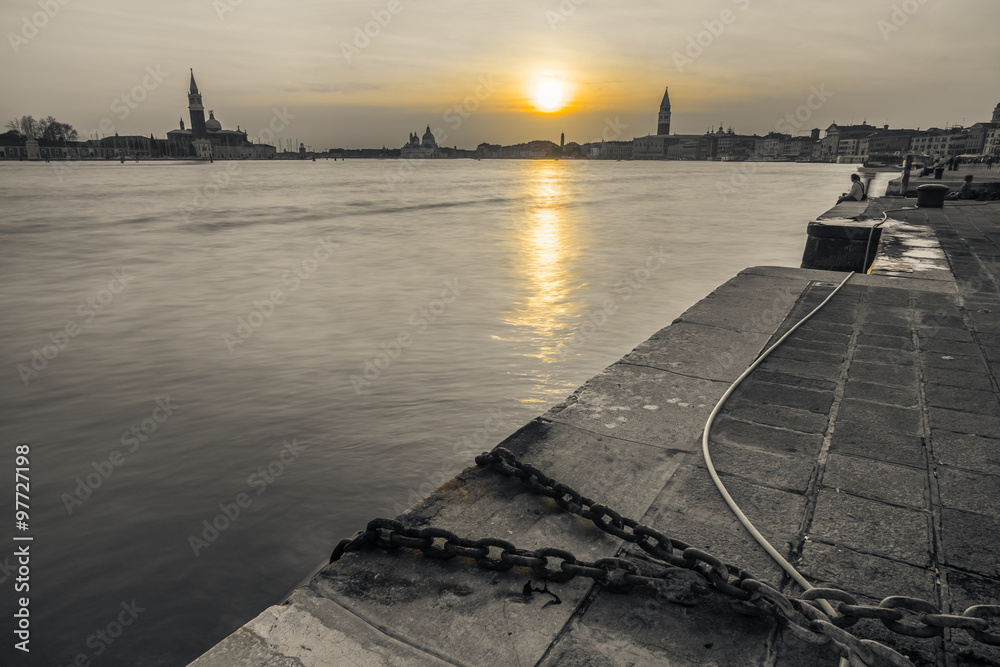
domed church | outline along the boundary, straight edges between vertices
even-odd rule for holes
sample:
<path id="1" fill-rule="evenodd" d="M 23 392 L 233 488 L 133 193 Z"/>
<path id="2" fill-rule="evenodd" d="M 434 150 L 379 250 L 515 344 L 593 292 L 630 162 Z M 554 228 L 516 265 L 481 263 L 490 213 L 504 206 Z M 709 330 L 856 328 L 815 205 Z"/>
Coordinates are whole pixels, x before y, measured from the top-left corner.
<path id="1" fill-rule="evenodd" d="M 248 139 L 246 131 L 240 130 L 224 130 L 220 121 L 215 118 L 214 111 L 209 110 L 209 120 L 205 120 L 202 98 L 191 70 L 189 97 L 190 129 L 185 129 L 183 118 L 180 122 L 180 128 L 167 132 L 168 155 L 181 157 L 188 156 L 201 159 L 232 159 L 265 158 L 273 157 L 276 151 L 274 147 L 264 144 L 256 144 Z"/>
<path id="2" fill-rule="evenodd" d="M 428 125 L 421 139 L 416 133 L 410 133 L 408 143 L 401 148 L 401 158 L 438 158 L 445 157 L 442 153 L 437 144 L 435 136 Z"/>

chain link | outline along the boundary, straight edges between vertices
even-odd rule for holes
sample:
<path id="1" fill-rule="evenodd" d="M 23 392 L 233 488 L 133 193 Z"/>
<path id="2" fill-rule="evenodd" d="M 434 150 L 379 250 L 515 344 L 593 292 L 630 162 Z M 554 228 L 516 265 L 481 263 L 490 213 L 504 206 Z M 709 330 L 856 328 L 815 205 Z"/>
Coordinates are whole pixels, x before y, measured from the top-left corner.
<path id="1" fill-rule="evenodd" d="M 1000 617 L 1000 605 L 976 605 L 959 614 L 942 614 L 934 604 L 914 597 L 888 596 L 876 606 L 862 605 L 848 592 L 829 588 L 813 588 L 796 597 L 784 594 L 741 569 L 600 504 L 548 476 L 534 466 L 520 462 L 508 449 L 498 447 L 475 458 L 478 465 L 521 480 L 535 493 L 551 498 L 564 510 L 592 522 L 603 531 L 636 546 L 656 560 L 668 565 L 654 574 L 641 574 L 637 566 L 620 558 L 603 558 L 593 562 L 578 560 L 571 552 L 559 548 L 519 549 L 509 541 L 493 538 L 468 540 L 442 528 L 417 529 L 392 519 L 373 519 L 364 530 L 336 545 L 329 563 L 339 560 L 344 554 L 371 546 L 390 550 L 402 547 L 420 550 L 425 556 L 435 559 L 471 558 L 482 569 L 504 572 L 516 567 L 528 568 L 538 578 L 560 583 L 584 576 L 612 592 L 629 592 L 640 586 L 656 589 L 690 570 L 697 573 L 716 590 L 770 613 L 794 634 L 809 643 L 824 644 L 832 641 L 852 665 L 869 666 L 878 658 L 898 667 L 912 667 L 911 661 L 892 649 L 873 640 L 860 639 L 845 630 L 862 618 L 878 619 L 891 631 L 910 637 L 933 637 L 942 634 L 944 628 L 962 629 L 979 642 L 1000 647 L 1000 633 L 991 630 L 991 619 Z M 839 615 L 832 619 L 819 608 L 817 600 L 827 600 Z"/>

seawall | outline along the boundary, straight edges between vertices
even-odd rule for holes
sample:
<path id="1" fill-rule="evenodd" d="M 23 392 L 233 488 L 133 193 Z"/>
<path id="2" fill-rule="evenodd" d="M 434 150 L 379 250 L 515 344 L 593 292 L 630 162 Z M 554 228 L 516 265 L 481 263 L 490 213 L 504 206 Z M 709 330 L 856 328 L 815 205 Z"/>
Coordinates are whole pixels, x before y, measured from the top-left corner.
<path id="1" fill-rule="evenodd" d="M 823 308 L 769 357 L 729 399 L 709 435 L 712 457 L 733 498 L 773 545 L 816 586 L 840 588 L 835 624 L 822 625 L 824 617 L 737 522 L 709 478 L 700 450 L 704 422 L 729 385 L 773 342 L 829 295 L 846 274 L 819 270 L 753 266 L 739 273 L 567 398 L 504 440 L 499 446 L 538 470 L 523 483 L 503 464 L 471 466 L 392 522 L 382 522 L 281 605 L 270 607 L 193 663 L 196 667 L 240 665 L 644 665 L 836 665 L 843 654 L 872 664 L 963 665 L 1000 664 L 1000 649 L 975 637 L 998 634 L 997 608 L 961 616 L 972 604 L 1000 605 L 1000 508 L 995 491 L 1000 481 L 1000 252 L 1000 206 L 969 208 L 946 203 L 945 208 L 892 213 L 870 276 L 855 274 Z M 979 613 L 986 620 L 963 622 L 974 631 L 935 626 L 938 611 L 954 626 Z M 874 200 L 868 216 L 898 206 L 898 200 Z M 588 518 L 567 511 L 589 508 Z"/>

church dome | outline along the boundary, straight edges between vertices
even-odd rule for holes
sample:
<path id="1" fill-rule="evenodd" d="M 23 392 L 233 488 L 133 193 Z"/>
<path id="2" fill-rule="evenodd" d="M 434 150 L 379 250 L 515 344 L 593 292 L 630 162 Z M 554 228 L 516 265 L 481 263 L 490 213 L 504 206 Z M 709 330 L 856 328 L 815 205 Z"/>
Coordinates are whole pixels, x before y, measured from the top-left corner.
<path id="1" fill-rule="evenodd" d="M 214 111 L 210 111 L 210 118 L 206 121 L 205 126 L 206 130 L 214 132 L 219 131 L 223 128 L 220 122 L 214 118 Z"/>
<path id="2" fill-rule="evenodd" d="M 436 140 L 434 135 L 430 129 L 428 125 L 426 131 L 422 138 L 422 145 L 429 147 L 436 147 Z"/>

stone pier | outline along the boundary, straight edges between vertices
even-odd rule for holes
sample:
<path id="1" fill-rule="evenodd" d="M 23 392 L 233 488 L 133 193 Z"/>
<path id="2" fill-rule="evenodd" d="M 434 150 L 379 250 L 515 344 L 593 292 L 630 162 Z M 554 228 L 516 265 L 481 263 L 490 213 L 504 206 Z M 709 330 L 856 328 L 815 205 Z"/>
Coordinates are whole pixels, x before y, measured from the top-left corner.
<path id="1" fill-rule="evenodd" d="M 972 604 L 1000 605 L 1000 205 L 962 202 L 890 214 L 871 275 L 855 274 L 827 305 L 771 355 L 730 398 L 710 434 L 712 456 L 729 491 L 756 526 L 815 586 L 842 588 L 861 605 L 877 605 L 888 596 L 918 597 L 943 614 L 959 614 Z M 436 560 L 405 546 L 389 551 L 370 546 L 344 555 L 281 605 L 270 607 L 193 663 L 193 667 L 363 665 L 763 665 L 787 667 L 838 665 L 837 644 L 791 627 L 717 589 L 697 573 L 678 567 L 660 584 L 618 594 L 587 577 L 545 582 L 524 566 L 500 572 L 479 569 L 471 558 Z M 567 398 L 499 443 L 522 460 L 584 495 L 675 539 L 702 550 L 791 596 L 801 593 L 737 521 L 710 480 L 700 450 L 704 422 L 723 393 L 759 354 L 828 295 L 845 273 L 777 267 L 752 267 L 741 272 Z M 602 531 L 512 478 L 470 462 L 470 467 L 398 518 L 404 526 L 441 528 L 467 539 L 497 538 L 523 549 L 558 548 L 583 561 L 620 557 L 646 575 L 669 570 L 637 546 Z M 927 638 L 906 637 L 867 617 L 846 629 L 853 636 L 886 644 L 917 665 L 969 666 L 1000 665 L 1000 648 L 975 640 L 965 630 L 944 628 Z M 870 202 L 869 219 L 914 200 L 889 199 Z M 905 623 L 921 625 L 920 612 L 905 611 Z M 992 619 L 991 632 L 1000 634 L 1000 618 Z"/>

